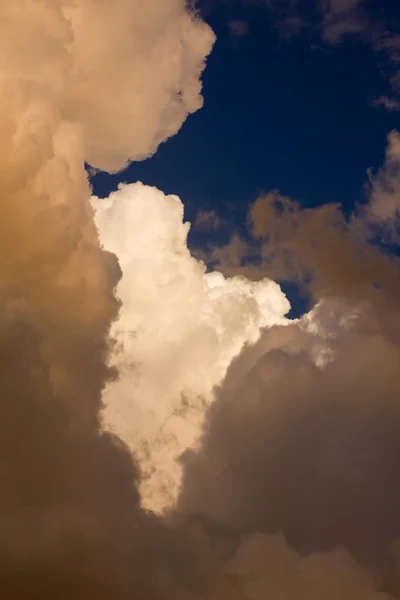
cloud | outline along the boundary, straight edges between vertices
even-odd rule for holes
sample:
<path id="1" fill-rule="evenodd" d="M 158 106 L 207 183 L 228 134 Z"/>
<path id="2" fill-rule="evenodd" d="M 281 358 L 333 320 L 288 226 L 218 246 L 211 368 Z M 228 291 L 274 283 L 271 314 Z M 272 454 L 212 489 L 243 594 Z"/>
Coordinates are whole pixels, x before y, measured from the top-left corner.
<path id="1" fill-rule="evenodd" d="M 330 12 L 334 14 L 339 14 L 349 12 L 357 7 L 361 4 L 362 0 L 329 0 L 326 2 L 321 2 L 321 6 L 325 8 L 325 10 Z"/>
<path id="2" fill-rule="evenodd" d="M 239 266 L 221 248 L 220 260 L 225 262 L 227 273 L 299 281 L 314 298 L 314 308 L 299 320 L 265 330 L 255 344 L 247 347 L 231 362 L 224 380 L 215 390 L 215 399 L 208 411 L 198 447 L 187 451 L 183 458 L 184 474 L 177 512 L 202 523 L 206 530 L 237 539 L 236 558 L 222 568 L 222 578 L 216 585 L 221 595 L 255 598 L 273 595 L 278 588 L 282 597 L 293 597 L 294 589 L 303 591 L 305 597 L 359 598 L 399 595 L 398 553 L 394 552 L 400 529 L 397 509 L 400 499 L 397 472 L 400 432 L 400 418 L 398 402 L 400 346 L 398 300 L 400 293 L 399 262 L 371 243 L 371 223 L 392 227 L 396 220 L 397 132 L 390 134 L 384 166 L 371 181 L 370 200 L 347 221 L 336 204 L 313 209 L 301 209 L 298 204 L 275 190 L 258 198 L 249 211 L 249 230 L 253 239 L 239 251 Z M 252 266 L 241 260 L 257 248 L 259 256 Z"/>
<path id="3" fill-rule="evenodd" d="M 256 342 L 262 328 L 286 322 L 284 316 L 291 307 L 277 284 L 267 279 L 256 283 L 238 277 L 226 280 L 219 272 L 206 273 L 204 264 L 194 259 L 187 248 L 188 223 L 183 223 L 183 205 L 177 196 L 165 196 L 160 190 L 138 183 L 121 187 L 107 199 L 93 198 L 100 237 L 105 249 L 117 255 L 123 275 L 117 288 L 117 295 L 121 302 L 119 318 L 111 329 L 117 345 L 113 358 L 121 377 L 107 385 L 104 396 L 105 407 L 103 415 L 106 424 L 131 446 L 144 470 L 157 467 L 155 474 L 142 483 L 143 500 L 149 508 L 165 510 L 176 498 L 180 483 L 180 469 L 176 460 L 185 449 L 195 443 L 201 429 L 203 415 L 212 400 L 212 389 L 222 381 L 233 357 L 238 355 L 244 345 Z"/>
<path id="4" fill-rule="evenodd" d="M 388 136 L 388 142 L 384 164 L 375 177 L 371 177 L 371 182 L 370 199 L 363 213 L 363 217 L 368 223 L 378 225 L 387 235 L 394 235 L 399 226 L 400 208 L 400 135 L 398 131 L 394 130 Z"/>
<path id="5" fill-rule="evenodd" d="M 398 360 L 397 269 L 348 232 L 334 209 L 308 214 L 276 195 L 254 207 L 253 226 L 258 244 L 264 248 L 270 219 L 277 223 L 274 256 L 278 256 L 278 241 L 288 252 L 299 248 L 298 261 L 290 267 L 310 274 L 318 307 L 300 322 L 286 322 L 288 303 L 278 286 L 267 278 L 257 282 L 210 272 L 188 252 L 180 199 L 139 184 L 123 187 L 106 200 L 91 199 L 84 165 L 114 171 L 152 154 L 202 102 L 200 74 L 214 38 L 209 28 L 187 11 L 184 0 L 129 2 L 62 1 L 27 3 L 17 0 L 0 7 L 1 113 L 0 171 L 1 287 L 2 311 L 0 345 L 0 471 L 2 484 L 0 530 L 0 588 L 2 597 L 35 598 L 182 598 L 231 596 L 233 578 L 238 577 L 233 593 L 241 597 L 282 588 L 289 598 L 294 586 L 306 595 L 330 593 L 333 581 L 341 586 L 335 597 L 344 598 L 350 588 L 375 597 L 378 583 L 344 551 L 305 558 L 291 548 L 330 546 L 342 540 L 358 554 L 391 541 L 397 524 L 398 487 L 392 475 L 398 442 L 395 390 Z M 181 460 L 185 475 L 178 505 L 162 519 L 143 509 L 143 504 L 161 509 L 171 501 L 164 485 L 179 493 L 178 454 L 191 449 Z M 289 537 L 239 537 L 251 521 L 261 532 L 275 525 Z M 278 554 L 288 578 L 265 581 Z M 194 513 L 220 519 L 219 530 L 191 519 Z M 207 425 L 201 447 L 197 439 L 207 411 Z M 257 589 L 249 587 L 248 573 L 262 581 Z M 211 441 L 221 422 L 222 426 L 215 448 Z M 299 486 L 298 472 L 311 486 Z M 316 251 L 306 235 L 315 234 Z M 390 586 L 399 578 L 395 565 Z M 330 484 L 336 505 L 326 493 Z M 130 451 L 136 443 L 137 463 Z M 277 483 L 272 496 L 268 484 Z"/>
<path id="6" fill-rule="evenodd" d="M 113 355 L 122 377 L 106 388 L 103 419 L 134 448 L 144 478 L 140 485 L 143 505 L 161 513 L 167 511 L 168 519 L 187 530 L 204 586 L 199 596 L 214 600 L 227 597 L 261 598 L 278 592 L 285 598 L 292 598 L 295 590 L 307 597 L 390 599 L 398 592 L 398 569 L 392 549 L 400 527 L 397 511 L 400 489 L 396 481 L 400 415 L 397 403 L 399 348 L 397 303 L 399 280 L 397 267 L 348 226 L 336 206 L 302 212 L 295 202 L 274 192 L 264 197 L 251 208 L 250 222 L 255 239 L 272 245 L 277 266 L 280 251 L 293 253 L 291 267 L 312 274 L 315 296 L 321 298 L 310 313 L 295 321 L 284 320 L 288 301 L 271 281 L 261 281 L 255 286 L 243 278 L 224 279 L 220 273 L 206 273 L 203 265 L 191 257 L 185 243 L 189 225 L 182 223 L 184 209 L 178 198 L 139 184 L 123 186 L 107 199 L 91 199 L 96 209 L 96 221 L 104 247 L 117 254 L 123 273 L 117 292 L 123 306 L 112 332 L 119 345 Z M 382 283 L 378 293 L 374 281 Z"/>
<path id="7" fill-rule="evenodd" d="M 137 6 L 126 0 L 119 0 L 116 6 L 92 1 L 72 3 L 59 0 L 52 6 L 48 3 L 37 3 L 27 6 L 18 1 L 12 10 L 6 4 L 2 9 L 2 68 L 15 82 L 22 81 L 27 86 L 35 86 L 38 94 L 53 104 L 62 119 L 79 124 L 79 132 L 85 159 L 94 167 L 115 170 L 123 167 L 128 160 L 145 158 L 157 150 L 158 144 L 177 132 L 187 115 L 202 106 L 200 74 L 214 39 L 211 29 L 187 11 L 183 0 L 170 1 L 160 4 L 156 0 L 152 0 L 138 10 Z M 157 77 L 149 77 L 150 72 L 157 73 Z"/>
<path id="8" fill-rule="evenodd" d="M 358 34 L 364 31 L 370 24 L 363 0 L 316 0 L 304 3 L 299 0 L 243 0 L 243 4 L 263 6 L 267 8 L 270 14 L 275 20 L 275 25 L 282 35 L 288 39 L 305 32 L 319 32 L 324 40 L 331 44 L 339 43 L 345 35 Z"/>
<path id="9" fill-rule="evenodd" d="M 209 210 L 207 211 L 201 211 L 197 212 L 195 221 L 193 225 L 194 229 L 200 232 L 211 232 L 216 231 L 224 225 L 224 221 L 219 218 L 215 210 Z"/>
<path id="10" fill-rule="evenodd" d="M 242 37 L 248 35 L 249 31 L 249 27 L 247 22 L 242 20 L 230 20 L 228 24 L 230 30 L 233 36 Z"/>
<path id="11" fill-rule="evenodd" d="M 400 102 L 394 98 L 389 96 L 381 96 L 379 99 L 375 100 L 373 104 L 377 107 L 383 107 L 389 111 L 396 111 L 400 109 Z"/>
<path id="12" fill-rule="evenodd" d="M 400 496 L 397 474 L 397 463 L 400 420 L 397 400 L 399 347 L 383 334 L 369 307 L 352 305 L 345 299 L 325 300 L 307 317 L 282 329 L 276 328 L 265 333 L 255 347 L 247 349 L 233 362 L 208 414 L 201 449 L 185 456 L 185 474 L 179 510 L 229 534 L 268 533 L 282 532 L 288 541 L 300 554 L 330 551 L 341 546 L 367 564 L 387 568 L 390 545 L 397 539 L 400 525 L 397 508 Z M 272 568 L 264 556 L 264 572 Z"/>
<path id="13" fill-rule="evenodd" d="M 315 301 L 333 294 L 356 299 L 365 299 L 382 308 L 380 313 L 383 321 L 388 311 L 396 310 L 396 296 L 399 292 L 398 261 L 394 256 L 390 259 L 381 252 L 377 246 L 370 243 L 378 234 L 382 241 L 396 242 L 398 235 L 399 185 L 398 132 L 394 131 L 389 134 L 384 164 L 373 177 L 370 173 L 367 203 L 357 206 L 349 220 L 344 217 L 340 205 L 329 204 L 313 209 L 304 209 L 295 201 L 274 190 L 260 195 L 249 209 L 246 238 L 235 233 L 225 246 L 210 246 L 203 259 L 209 264 L 230 276 L 239 274 L 255 280 L 265 276 L 280 281 L 297 281 Z"/>
<path id="14" fill-rule="evenodd" d="M 246 9 L 255 7 L 264 12 L 266 27 L 273 25 L 283 39 L 290 40 L 300 35 L 308 36 L 313 47 L 321 44 L 335 46 L 349 39 L 356 40 L 384 56 L 379 59 L 379 72 L 385 77 L 388 84 L 372 105 L 384 107 L 390 110 L 396 110 L 399 101 L 400 87 L 399 62 L 400 37 L 396 28 L 395 17 L 390 6 L 385 6 L 366 0 L 243 0 L 236 4 L 227 0 L 223 3 L 229 6 L 236 15 L 240 6 L 239 15 L 246 17 Z"/>
<path id="15" fill-rule="evenodd" d="M 267 597 L 278 597 L 284 600 L 290 600 L 295 597 L 314 599 L 325 598 L 329 600 L 388 600 L 393 597 L 379 591 L 379 580 L 360 565 L 350 554 L 341 548 L 329 553 L 321 553 L 304 556 L 299 555 L 289 546 L 281 535 L 250 534 L 243 537 L 239 549 L 234 557 L 226 563 L 215 584 L 215 591 L 210 598 L 247 598 L 251 600 L 260 600 Z"/>
<path id="16" fill-rule="evenodd" d="M 139 503 L 138 470 L 127 448 L 114 436 L 100 429 L 101 392 L 107 380 L 115 375 L 108 366 L 109 328 L 119 309 L 113 293 L 121 272 L 116 257 L 100 248 L 85 169 L 85 161 L 98 168 L 119 169 L 129 160 L 150 155 L 164 139 L 176 132 L 187 115 L 201 106 L 199 75 L 214 38 L 209 28 L 187 12 L 184 1 L 135 3 L 120 1 L 115 3 L 54 1 L 26 2 L 2 2 L 0 9 L 0 125 L 1 315 L 0 366 L 0 472 L 2 481 L 0 531 L 0 588 L 2 597 L 35 598 L 94 598 L 161 597 L 175 576 L 179 541 L 158 521 L 141 510 Z"/>

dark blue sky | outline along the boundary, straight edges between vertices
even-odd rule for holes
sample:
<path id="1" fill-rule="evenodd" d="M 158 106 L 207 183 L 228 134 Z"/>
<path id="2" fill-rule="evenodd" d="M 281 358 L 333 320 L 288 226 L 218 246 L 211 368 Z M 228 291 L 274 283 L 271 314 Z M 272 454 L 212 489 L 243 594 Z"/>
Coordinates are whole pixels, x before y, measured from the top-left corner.
<path id="1" fill-rule="evenodd" d="M 262 10 L 235 12 L 232 17 L 245 17 L 250 24 L 249 35 L 238 38 L 232 36 L 227 25 L 227 10 L 208 14 L 208 20 L 216 32 L 217 40 L 203 76 L 204 108 L 189 117 L 179 133 L 161 146 L 155 156 L 143 162 L 132 164 L 124 173 L 113 176 L 101 174 L 93 179 L 95 192 L 105 196 L 120 181 L 132 182 L 139 180 L 180 196 L 191 214 L 191 207 L 224 210 L 227 202 L 242 206 L 247 205 L 259 191 L 277 187 L 285 194 L 292 196 L 309 206 L 329 202 L 342 202 L 346 205 L 362 198 L 367 168 L 379 166 L 383 158 L 387 132 L 400 124 L 399 114 L 372 107 L 372 102 L 387 90 L 387 80 L 381 72 L 384 57 L 369 47 L 351 38 L 336 46 L 321 45 L 319 38 L 304 34 L 289 41 L 282 40 Z"/>
<path id="2" fill-rule="evenodd" d="M 329 202 L 341 202 L 346 211 L 364 198 L 367 168 L 377 168 L 383 162 L 387 133 L 400 125 L 399 112 L 391 112 L 373 106 L 373 101 L 389 91 L 386 57 L 352 35 L 333 47 L 323 42 L 318 33 L 306 32 L 289 40 L 283 39 L 268 11 L 254 7 L 250 10 L 243 2 L 225 4 L 222 0 L 203 15 L 217 33 L 217 40 L 203 76 L 204 108 L 189 117 L 178 134 L 162 145 L 153 158 L 131 165 L 125 172 L 112 176 L 101 173 L 93 178 L 94 192 L 101 196 L 107 195 L 120 181 L 133 182 L 139 180 L 167 192 L 179 195 L 185 205 L 187 219 L 192 220 L 197 209 L 214 209 L 223 217 L 229 216 L 239 227 L 248 206 L 260 191 L 276 188 L 309 207 Z M 230 19 L 245 19 L 249 30 L 246 36 L 233 36 L 227 23 Z M 394 24 L 397 11 L 400 17 L 400 3 L 380 1 L 380 12 L 385 7 L 389 10 Z"/>

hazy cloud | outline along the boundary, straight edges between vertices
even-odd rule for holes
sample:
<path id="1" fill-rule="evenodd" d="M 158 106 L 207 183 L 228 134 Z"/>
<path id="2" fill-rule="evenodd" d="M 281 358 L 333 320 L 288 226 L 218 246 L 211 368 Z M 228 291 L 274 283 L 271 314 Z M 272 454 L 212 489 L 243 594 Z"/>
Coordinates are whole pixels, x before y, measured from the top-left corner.
<path id="1" fill-rule="evenodd" d="M 261 600 L 267 597 L 277 597 L 283 600 L 291 600 L 295 598 L 338 600 L 388 600 L 393 597 L 379 591 L 380 583 L 379 578 L 366 570 L 343 548 L 327 553 L 320 553 L 303 556 L 296 553 L 286 542 L 282 535 L 249 534 L 243 537 L 236 555 L 224 565 L 223 569 L 216 581 L 215 588 L 212 598 L 246 598 L 250 600 Z"/>
<path id="2" fill-rule="evenodd" d="M 379 67 L 387 79 L 392 92 L 382 94 L 374 104 L 393 110 L 397 107 L 400 90 L 399 61 L 400 36 L 395 24 L 389 19 L 385 19 L 378 3 L 360 0 L 241 0 L 239 4 L 246 14 L 246 7 L 257 7 L 265 10 L 266 24 L 273 24 L 283 38 L 289 40 L 300 35 L 312 35 L 312 44 L 316 43 L 316 36 L 320 37 L 322 43 L 336 45 L 351 37 L 385 55 L 385 60 Z M 228 7 L 230 2 L 226 0 Z"/>
<path id="3" fill-rule="evenodd" d="M 247 22 L 242 20 L 230 20 L 228 24 L 230 30 L 232 34 L 232 35 L 236 36 L 241 37 L 248 35 L 249 31 L 249 27 Z"/>
<path id="4" fill-rule="evenodd" d="M 378 107 L 382 106 L 383 107 L 389 111 L 396 111 L 400 109 L 400 101 L 399 101 L 392 97 L 386 96 L 382 96 L 374 102 L 374 105 Z"/>
<path id="5" fill-rule="evenodd" d="M 377 224 L 388 235 L 394 234 L 399 227 L 400 209 L 400 135 L 398 131 L 394 130 L 388 135 L 388 144 L 384 164 L 375 177 L 371 177 L 371 189 L 369 202 L 365 208 L 363 217 L 372 224 Z"/>
<path id="6" fill-rule="evenodd" d="M 206 211 L 200 211 L 196 213 L 196 217 L 192 227 L 199 232 L 214 232 L 221 228 L 224 224 L 224 221 L 217 215 L 216 211 L 212 210 Z"/>

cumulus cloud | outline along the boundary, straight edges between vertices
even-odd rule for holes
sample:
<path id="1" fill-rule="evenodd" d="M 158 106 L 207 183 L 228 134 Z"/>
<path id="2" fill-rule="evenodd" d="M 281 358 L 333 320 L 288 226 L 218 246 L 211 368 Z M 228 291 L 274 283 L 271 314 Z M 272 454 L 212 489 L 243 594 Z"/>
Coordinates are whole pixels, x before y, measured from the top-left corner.
<path id="1" fill-rule="evenodd" d="M 285 198 L 264 199 L 252 212 L 254 235 L 261 248 L 271 241 L 275 263 L 308 275 L 318 306 L 300 321 L 287 322 L 288 302 L 277 285 L 264 277 L 259 281 L 206 272 L 204 265 L 189 255 L 181 200 L 142 185 L 123 186 L 107 200 L 91 199 L 84 164 L 113 171 L 152 154 L 201 103 L 199 76 L 213 41 L 211 30 L 188 11 L 183 0 L 128 2 L 42 0 L 33 3 L 4 1 L 0 9 L 1 112 L 0 171 L 1 284 L 0 439 L 0 590 L 3 597 L 31 598 L 189 598 L 259 597 L 268 593 L 292 598 L 294 588 L 306 597 L 385 598 L 377 589 L 398 590 L 397 545 L 390 550 L 394 569 L 372 572 L 344 551 L 320 552 L 342 543 L 361 559 L 372 559 L 398 535 L 398 486 L 393 475 L 398 443 L 396 394 L 398 356 L 396 267 L 345 228 L 336 209 L 306 214 Z M 163 520 L 142 508 L 169 508 L 179 492 L 179 501 Z M 178 457 L 185 470 L 181 488 Z M 269 532 L 280 530 L 287 540 Z M 245 536 L 255 528 L 261 535 Z"/>
<path id="2" fill-rule="evenodd" d="M 229 250 L 241 248 L 237 241 L 212 256 L 230 274 L 296 280 L 308 290 L 316 305 L 299 320 L 265 330 L 253 347 L 246 346 L 230 365 L 225 378 L 215 391 L 215 399 L 208 412 L 198 448 L 187 451 L 183 459 L 184 474 L 177 512 L 202 523 L 208 530 L 239 538 L 234 559 L 226 563 L 216 585 L 221 596 L 255 598 L 276 594 L 291 598 L 295 590 L 307 597 L 358 598 L 385 598 L 399 595 L 398 547 L 400 490 L 397 477 L 400 431 L 400 418 L 398 400 L 400 347 L 398 301 L 400 294 L 400 273 L 398 260 L 381 251 L 375 243 L 371 244 L 371 223 L 391 230 L 398 216 L 395 199 L 397 180 L 397 133 L 390 134 L 385 163 L 372 182 L 369 201 L 347 221 L 337 205 L 302 210 L 297 203 L 275 191 L 260 196 L 249 211 L 249 228 L 252 238 L 237 255 Z M 246 261 L 255 250 L 259 254 L 251 266 Z"/>
<path id="3" fill-rule="evenodd" d="M 1 403 L 0 468 L 2 484 L 0 530 L 0 588 L 2 597 L 35 598 L 125 598 L 135 594 L 142 598 L 162 595 L 168 587 L 176 545 L 166 529 L 139 509 L 138 470 L 123 443 L 100 427 L 101 391 L 112 372 L 107 365 L 109 328 L 119 309 L 113 292 L 121 272 L 115 257 L 100 248 L 84 165 L 86 161 L 98 168 L 118 169 L 129 160 L 150 155 L 164 139 L 176 132 L 187 115 L 201 106 L 199 75 L 213 40 L 211 30 L 188 12 L 184 1 L 134 3 L 121 0 L 111 6 L 109 2 L 36 1 L 5 0 L 0 6 L 0 132 L 1 301 Z M 164 543 L 170 552 L 160 550 Z"/>
<path id="4" fill-rule="evenodd" d="M 297 322 L 283 319 L 289 305 L 277 286 L 265 279 L 253 284 L 242 276 L 225 279 L 219 272 L 206 273 L 203 265 L 191 257 L 186 245 L 188 225 L 183 223 L 183 207 L 178 198 L 139 184 L 123 186 L 107 199 L 92 198 L 103 247 L 117 254 L 123 275 L 116 292 L 123 305 L 112 332 L 118 344 L 112 357 L 121 374 L 119 380 L 106 386 L 103 421 L 134 448 L 144 478 L 141 483 L 142 504 L 158 512 L 168 511 L 168 518 L 188 532 L 202 577 L 201 597 L 213 599 L 231 597 L 255 599 L 279 593 L 282 598 L 292 598 L 295 591 L 307 597 L 391 599 L 399 590 L 395 543 L 399 534 L 397 468 L 399 448 L 398 365 L 400 359 L 397 303 L 400 278 L 397 265 L 369 244 L 341 215 L 338 206 L 303 212 L 296 203 L 274 192 L 261 198 L 252 208 L 249 218 L 253 234 L 264 252 L 259 274 L 270 264 L 288 276 L 306 278 L 318 304 Z"/>
<path id="5" fill-rule="evenodd" d="M 128 160 L 143 159 L 154 153 L 160 143 L 178 131 L 187 115 L 202 107 L 200 74 L 204 67 L 205 56 L 209 53 L 214 37 L 209 27 L 185 10 L 185 0 L 171 0 L 167 2 L 151 1 L 140 6 L 127 0 L 119 0 L 118 5 L 92 0 L 73 4 L 65 9 L 72 26 L 73 35 L 69 49 L 75 59 L 71 72 L 70 93 L 63 98 L 67 118 L 81 121 L 85 140 L 86 159 L 92 166 L 110 171 L 122 168 Z"/>
<path id="6" fill-rule="evenodd" d="M 166 508 L 168 495 L 171 503 L 179 490 L 179 477 L 170 472 L 178 467 L 176 459 L 186 448 L 194 443 L 200 429 L 202 416 L 211 401 L 213 387 L 221 382 L 233 357 L 237 355 L 245 344 L 256 342 L 262 328 L 286 322 L 284 316 L 291 307 L 278 285 L 269 279 L 254 283 L 240 277 L 226 279 L 218 272 L 206 273 L 204 264 L 194 259 L 187 248 L 188 223 L 183 223 L 183 206 L 178 197 L 165 195 L 159 190 L 138 183 L 121 187 L 107 199 L 92 198 L 101 240 L 105 249 L 117 255 L 123 274 L 116 292 L 121 302 L 120 316 L 112 328 L 112 335 L 118 344 L 113 359 L 120 374 L 118 380 L 109 384 L 104 394 L 105 408 L 103 415 L 106 423 L 134 449 L 144 469 L 148 463 L 154 468 L 154 460 L 159 461 L 154 476 L 144 482 L 142 491 L 146 504 L 154 509 Z M 153 453 L 150 458 L 144 451 L 150 447 Z M 160 486 L 167 490 L 163 495 Z"/>
<path id="7" fill-rule="evenodd" d="M 398 506 L 400 494 L 397 478 L 400 429 L 398 390 L 399 345 L 384 334 L 370 304 L 353 304 L 347 298 L 333 298 L 323 301 L 309 314 L 283 328 L 277 327 L 265 332 L 254 346 L 246 349 L 233 361 L 208 413 L 200 449 L 185 454 L 183 483 L 178 510 L 192 519 L 199 520 L 211 531 L 216 530 L 227 536 L 243 536 L 237 547 L 237 559 L 223 568 L 222 598 L 238 586 L 245 598 L 264 597 L 278 590 L 283 598 L 293 597 L 294 589 L 303 590 L 306 597 L 358 598 L 381 596 L 379 592 L 398 593 L 398 567 L 393 562 L 392 547 L 399 534 Z"/>
<path id="8" fill-rule="evenodd" d="M 187 511 L 206 514 L 212 519 L 243 531 L 282 531 L 300 551 L 319 551 L 342 545 L 364 557 L 364 553 L 381 556 L 388 544 L 397 537 L 400 525 L 397 518 L 399 491 L 396 478 L 399 434 L 399 409 L 397 401 L 399 349 L 383 336 L 368 310 L 362 306 L 350 313 L 348 302 L 339 299 L 322 302 L 312 315 L 290 326 L 282 333 L 278 330 L 265 333 L 255 348 L 246 351 L 233 363 L 210 411 L 203 447 L 196 458 L 187 457 L 189 478 L 183 489 L 182 502 Z"/>

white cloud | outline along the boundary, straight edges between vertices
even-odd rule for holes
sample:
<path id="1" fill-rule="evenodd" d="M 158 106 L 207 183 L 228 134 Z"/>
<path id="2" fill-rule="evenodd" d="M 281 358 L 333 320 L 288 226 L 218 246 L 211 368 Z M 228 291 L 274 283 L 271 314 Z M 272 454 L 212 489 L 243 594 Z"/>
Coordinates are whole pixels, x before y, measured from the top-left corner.
<path id="1" fill-rule="evenodd" d="M 108 385 L 104 394 L 106 423 L 126 441 L 142 460 L 148 462 L 141 444 L 154 445 L 154 460 L 166 463 L 157 465 L 156 480 L 144 481 L 143 490 L 147 504 L 161 509 L 165 498 L 157 498 L 164 476 L 163 470 L 178 469 L 175 482 L 169 481 L 171 501 L 179 485 L 179 469 L 174 460 L 187 447 L 193 445 L 200 431 L 204 412 L 211 401 L 213 388 L 221 382 L 233 357 L 237 355 L 246 343 L 255 343 L 262 328 L 286 322 L 284 316 L 291 306 L 277 284 L 267 279 L 256 283 L 240 277 L 226 279 L 218 272 L 206 274 L 204 265 L 193 258 L 187 247 L 188 223 L 183 223 L 183 206 L 178 197 L 165 195 L 159 190 L 138 183 L 121 187 L 106 200 L 93 199 L 101 241 L 106 249 L 117 255 L 123 274 L 116 292 L 122 303 L 119 318 L 110 331 L 118 344 L 113 360 L 118 367 L 120 376 L 117 381 Z M 177 413 L 184 412 L 185 402 L 189 403 L 184 418 Z M 142 464 L 143 468 L 152 468 L 151 464 Z"/>

